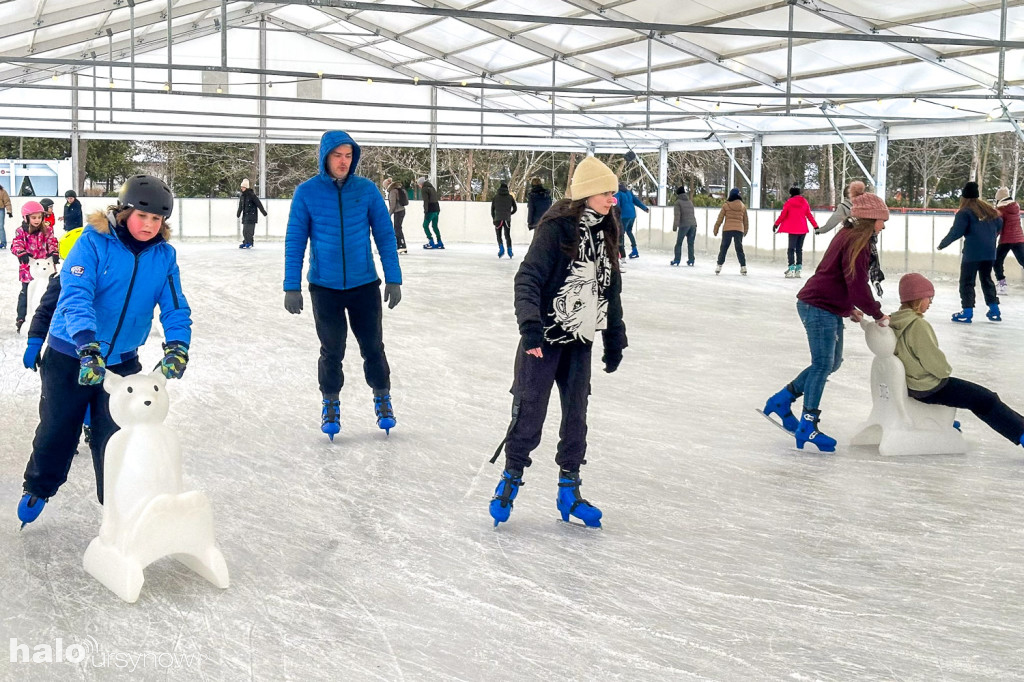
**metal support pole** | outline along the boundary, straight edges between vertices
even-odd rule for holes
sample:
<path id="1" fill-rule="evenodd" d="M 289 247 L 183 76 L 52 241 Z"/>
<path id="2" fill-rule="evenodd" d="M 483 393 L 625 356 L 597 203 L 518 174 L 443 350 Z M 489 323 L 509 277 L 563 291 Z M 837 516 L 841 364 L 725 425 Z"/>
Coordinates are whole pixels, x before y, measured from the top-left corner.
<path id="1" fill-rule="evenodd" d="M 485 85 L 486 74 L 482 74 L 481 77 L 480 102 L 480 145 L 483 146 L 485 142 L 484 139 L 485 115 L 485 99 L 484 101 L 485 94 L 484 83 Z"/>
<path id="2" fill-rule="evenodd" d="M 78 186 L 80 167 L 80 153 L 79 146 L 80 142 L 79 123 L 79 107 L 78 72 L 71 72 L 71 149 L 72 173 L 72 188 L 77 192 L 81 192 L 82 188 Z"/>
<path id="3" fill-rule="evenodd" d="M 130 101 L 131 109 L 135 110 L 135 9 L 135 0 L 127 0 L 130 11 L 130 78 L 131 82 L 130 87 Z"/>
<path id="4" fill-rule="evenodd" d="M 259 22 L 259 67 L 263 73 L 260 74 L 259 89 L 260 96 L 259 103 L 259 147 L 258 151 L 259 157 L 259 187 L 258 191 L 263 197 L 268 197 L 267 178 L 267 99 L 267 77 L 265 73 L 267 65 L 267 49 L 266 16 L 261 14 Z M 269 228 L 269 222 L 264 221 Z"/>
<path id="5" fill-rule="evenodd" d="M 761 209 L 761 190 L 762 174 L 763 152 L 763 137 L 759 135 L 754 137 L 751 150 L 751 174 L 749 204 L 752 209 Z"/>
<path id="6" fill-rule="evenodd" d="M 736 167 L 735 162 L 729 165 L 728 174 L 726 193 L 728 193 L 735 185 L 735 169 Z"/>
<path id="7" fill-rule="evenodd" d="M 739 167 L 733 154 L 715 132 L 712 132 L 712 137 L 721 147 L 725 151 L 731 162 L 730 173 L 732 168 L 736 168 L 749 185 L 752 182 L 743 169 Z M 708 125 L 711 128 L 710 122 L 705 121 Z"/>
<path id="8" fill-rule="evenodd" d="M 884 200 L 886 199 L 887 167 L 888 131 L 888 127 L 882 127 L 876 134 L 876 164 L 874 181 L 875 189 L 875 193 Z"/>
<path id="9" fill-rule="evenodd" d="M 555 93 L 554 89 L 556 86 L 556 67 L 557 63 L 556 58 L 552 58 L 552 90 L 550 98 L 551 104 L 551 137 L 555 136 L 556 125 L 555 102 Z"/>
<path id="10" fill-rule="evenodd" d="M 228 49 L 227 32 L 228 28 L 227 23 L 227 0 L 221 0 L 221 16 L 220 21 L 221 43 L 221 66 L 226 69 L 228 65 Z"/>
<path id="11" fill-rule="evenodd" d="M 108 65 L 109 63 L 108 72 L 109 100 L 108 119 L 112 123 L 113 118 L 113 73 L 112 42 L 112 30 L 108 27 L 106 30 L 106 34 L 108 38 Z"/>
<path id="12" fill-rule="evenodd" d="M 97 73 L 97 67 L 94 62 L 92 69 L 92 83 L 91 98 L 93 121 L 93 131 L 97 130 L 97 119 L 98 103 L 96 83 Z M 91 59 L 95 62 L 96 56 L 95 51 L 91 51 Z"/>
<path id="13" fill-rule="evenodd" d="M 437 90 L 436 86 L 430 86 L 430 93 L 431 114 L 430 129 L 430 165 L 429 178 L 432 184 L 437 188 Z"/>
<path id="14" fill-rule="evenodd" d="M 652 47 L 654 34 L 653 31 L 648 34 L 647 45 L 647 71 L 646 94 L 646 123 L 645 128 L 650 130 L 651 116 L 651 97 L 652 75 Z"/>
<path id="15" fill-rule="evenodd" d="M 173 43 L 172 20 L 172 8 L 173 0 L 167 0 L 166 5 L 166 20 L 167 66 L 167 83 L 168 93 L 173 87 L 173 56 L 172 49 Z"/>
<path id="16" fill-rule="evenodd" d="M 877 187 L 878 184 L 872 174 L 866 167 L 852 148 L 843 133 L 836 125 L 833 120 L 826 112 L 826 105 L 822 104 L 821 109 L 822 113 L 829 122 L 843 143 L 845 148 L 854 159 L 857 164 L 864 173 L 871 184 Z"/>
<path id="17" fill-rule="evenodd" d="M 999 52 L 998 73 L 997 92 L 1000 97 L 1003 96 L 1005 83 L 1004 77 L 1005 73 L 1005 47 L 1001 46 Z M 1007 0 L 1002 0 L 1001 4 L 1000 27 L 1000 41 L 1004 42 L 1006 38 L 1007 10 Z"/>
<path id="18" fill-rule="evenodd" d="M 787 65 L 786 88 L 786 115 L 791 114 L 792 71 L 792 57 L 793 39 L 792 34 L 794 26 L 794 18 L 795 0 L 789 0 L 788 36 L 787 39 Z"/>
<path id="19" fill-rule="evenodd" d="M 659 180 L 657 201 L 659 206 L 667 206 L 668 185 L 667 181 L 668 171 L 668 143 L 666 142 L 661 145 L 659 152 L 659 172 L 658 176 Z"/>

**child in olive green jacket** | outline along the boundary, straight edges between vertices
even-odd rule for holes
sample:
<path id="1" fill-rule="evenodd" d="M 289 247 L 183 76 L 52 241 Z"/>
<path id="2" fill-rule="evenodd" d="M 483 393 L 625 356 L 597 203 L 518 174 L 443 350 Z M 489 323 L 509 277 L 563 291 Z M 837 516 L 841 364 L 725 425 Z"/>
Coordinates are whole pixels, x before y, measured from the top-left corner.
<path id="1" fill-rule="evenodd" d="M 929 308 L 935 293 L 932 283 L 919 273 L 909 273 L 900 279 L 899 288 L 901 308 L 890 316 L 889 324 L 897 339 L 895 354 L 904 365 L 909 395 L 923 403 L 949 406 L 969 410 L 993 429 L 1015 444 L 1024 445 L 1024 418 L 1001 401 L 997 394 L 982 386 L 951 376 L 952 369 L 939 347 L 933 328 L 924 318 L 924 314 Z"/>

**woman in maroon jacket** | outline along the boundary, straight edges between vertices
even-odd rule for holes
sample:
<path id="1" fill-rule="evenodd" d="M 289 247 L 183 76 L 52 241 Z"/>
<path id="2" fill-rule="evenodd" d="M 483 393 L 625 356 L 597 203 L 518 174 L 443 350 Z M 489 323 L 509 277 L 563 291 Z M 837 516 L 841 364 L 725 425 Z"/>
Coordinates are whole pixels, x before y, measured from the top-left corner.
<path id="1" fill-rule="evenodd" d="M 1010 197 L 1009 190 L 1005 187 L 1000 187 L 997 191 L 995 197 L 995 205 L 1003 219 L 1003 228 L 1001 232 L 994 266 L 997 283 L 997 295 L 1006 295 L 1008 288 L 1004 271 L 1004 261 L 1011 250 L 1019 264 L 1024 268 L 1024 231 L 1021 227 L 1019 204 Z"/>
<path id="2" fill-rule="evenodd" d="M 765 417 L 775 413 L 781 418 L 783 427 L 795 435 L 797 448 L 802 449 L 805 443 L 811 442 L 824 452 L 835 452 L 836 440 L 818 431 L 819 406 L 827 377 L 838 369 L 842 362 L 844 317 L 849 317 L 857 323 L 868 313 L 883 327 L 888 319 L 871 293 L 868 274 L 870 259 L 869 243 L 872 236 L 883 229 L 889 214 L 884 201 L 875 194 L 863 194 L 853 199 L 850 218 L 829 245 L 815 273 L 798 294 L 797 311 L 806 330 L 811 353 L 811 365 L 806 368 L 788 385 L 768 399 L 763 410 Z M 804 398 L 802 418 L 797 422 L 790 405 L 802 394 Z"/>
<path id="3" fill-rule="evenodd" d="M 786 201 L 774 225 L 774 231 L 789 235 L 787 254 L 788 268 L 785 274 L 786 278 L 801 278 L 802 262 L 802 253 L 804 241 L 809 231 L 808 222 L 817 230 L 818 226 L 807 201 L 802 195 L 800 187 L 790 187 L 790 199 Z"/>

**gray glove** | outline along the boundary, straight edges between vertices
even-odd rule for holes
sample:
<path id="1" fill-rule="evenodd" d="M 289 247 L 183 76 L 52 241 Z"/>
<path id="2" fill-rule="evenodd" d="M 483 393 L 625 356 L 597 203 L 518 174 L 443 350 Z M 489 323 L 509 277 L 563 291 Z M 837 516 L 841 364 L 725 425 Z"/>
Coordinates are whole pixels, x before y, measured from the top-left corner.
<path id="1" fill-rule="evenodd" d="M 396 283 L 385 283 L 384 302 L 388 303 L 389 309 L 392 309 L 398 305 L 402 298 L 401 289 L 401 285 Z"/>
<path id="2" fill-rule="evenodd" d="M 285 309 L 292 314 L 300 314 L 303 308 L 303 299 L 301 291 L 285 291 Z"/>

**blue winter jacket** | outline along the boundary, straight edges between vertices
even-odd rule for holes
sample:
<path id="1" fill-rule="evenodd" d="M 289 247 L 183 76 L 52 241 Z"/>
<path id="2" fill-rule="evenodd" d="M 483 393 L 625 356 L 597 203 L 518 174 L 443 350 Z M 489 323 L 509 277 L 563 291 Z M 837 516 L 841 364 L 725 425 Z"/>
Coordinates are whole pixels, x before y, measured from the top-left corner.
<path id="1" fill-rule="evenodd" d="M 616 193 L 617 204 L 620 210 L 620 216 L 622 220 L 634 220 L 637 215 L 636 210 L 637 206 L 646 212 L 650 211 L 635 195 L 631 190 L 623 189 Z"/>
<path id="2" fill-rule="evenodd" d="M 284 291 L 297 291 L 301 289 L 301 276 L 307 243 L 310 242 L 310 264 L 307 276 L 309 283 L 338 290 L 355 288 L 378 280 L 371 247 L 371 232 L 379 254 L 387 283 L 402 284 L 395 234 L 388 210 L 381 193 L 371 181 L 355 174 L 360 157 L 360 146 L 344 131 L 329 131 L 322 136 L 319 153 L 320 174 L 298 185 L 292 200 L 285 242 L 285 264 Z M 349 174 L 340 189 L 327 171 L 326 160 L 329 153 L 341 144 L 350 144 L 354 150 Z"/>
<path id="3" fill-rule="evenodd" d="M 964 242 L 962 254 L 962 262 L 994 261 L 996 259 L 997 239 L 1003 225 L 1002 217 L 998 217 L 982 222 L 969 208 L 956 212 L 953 225 L 949 232 L 940 242 L 938 249 L 943 249 L 959 239 L 964 237 Z"/>
<path id="4" fill-rule="evenodd" d="M 111 224 L 93 223 L 86 227 L 63 263 L 60 275 L 61 291 L 49 330 L 48 344 L 55 350 L 75 358 L 78 345 L 98 340 L 109 365 L 118 364 L 137 356 L 137 349 L 145 343 L 151 329 L 155 304 L 160 306 L 160 320 L 166 341 L 191 342 L 191 311 L 181 289 L 175 249 L 160 237 L 136 256 L 117 236 Z"/>

